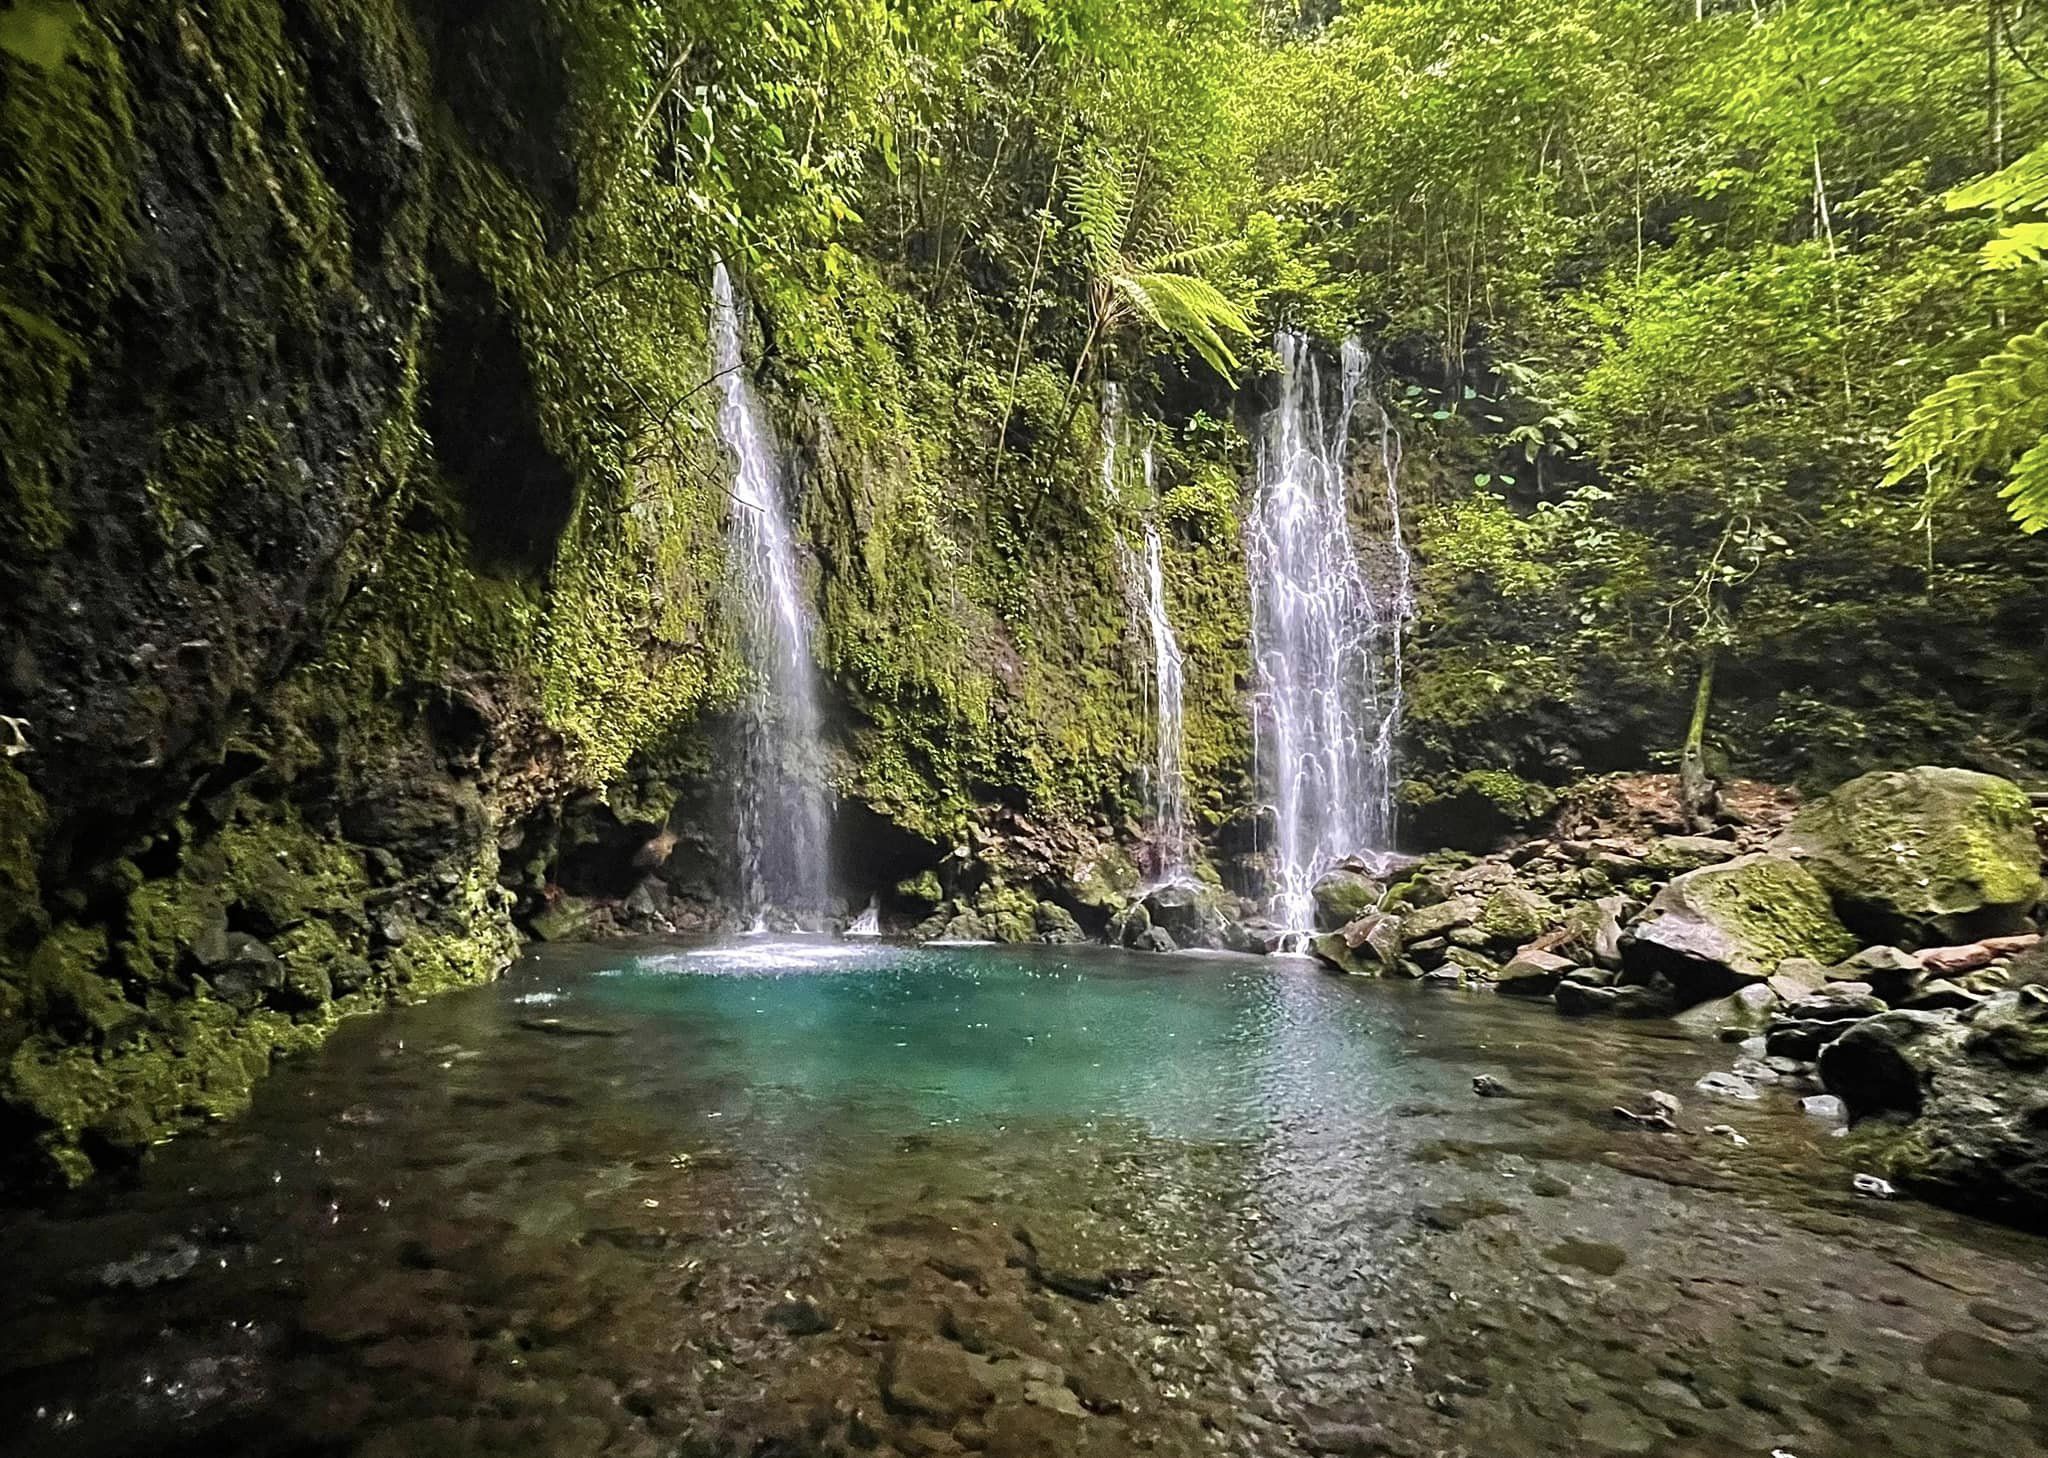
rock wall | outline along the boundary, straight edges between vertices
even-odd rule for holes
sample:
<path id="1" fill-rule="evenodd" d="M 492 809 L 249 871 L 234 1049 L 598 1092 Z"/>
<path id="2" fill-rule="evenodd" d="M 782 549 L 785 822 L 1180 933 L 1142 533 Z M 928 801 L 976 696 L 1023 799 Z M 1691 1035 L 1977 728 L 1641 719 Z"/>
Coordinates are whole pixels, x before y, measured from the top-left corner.
<path id="1" fill-rule="evenodd" d="M 223 0 L 209 6 L 48 2 L 0 12 L 0 642 L 0 1144 L 10 1185 L 82 1177 L 181 1127 L 233 1112 L 274 1058 L 313 1044 L 344 1014 L 494 975 L 520 932 L 718 923 L 732 876 L 720 739 L 741 675 L 720 587 L 725 468 L 706 407 L 705 290 L 718 239 L 641 126 L 649 17 L 539 0 Z M 1007 326 L 922 313 L 859 261 L 828 290 L 761 282 L 749 347 L 792 459 L 825 675 L 846 893 L 916 914 L 920 886 L 1026 906 L 1093 878 L 1137 825 L 1136 765 L 1149 761 L 1141 647 L 1125 603 L 1117 541 L 1135 522 L 1094 494 L 1092 420 L 1029 371 L 1008 437 L 1038 464 L 996 471 L 993 397 L 957 382 Z M 1232 523 L 1213 489 L 1176 509 L 1168 540 L 1177 609 L 1204 621 L 1191 672 L 1213 689 L 1193 717 L 1197 800 L 1212 824 L 1241 800 L 1246 731 L 1232 708 L 1243 594 Z M 1234 467 L 1169 451 L 1165 481 L 1231 482 Z"/>

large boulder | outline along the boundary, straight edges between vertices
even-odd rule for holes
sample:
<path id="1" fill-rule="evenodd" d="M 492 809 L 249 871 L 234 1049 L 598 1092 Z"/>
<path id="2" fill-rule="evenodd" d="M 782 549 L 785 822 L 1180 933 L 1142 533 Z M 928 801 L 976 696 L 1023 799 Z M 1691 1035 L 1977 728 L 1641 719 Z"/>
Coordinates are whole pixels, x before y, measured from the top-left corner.
<path id="1" fill-rule="evenodd" d="M 1784 959 L 1805 957 L 1823 963 L 1836 962 L 1856 951 L 1857 942 L 1837 919 L 1822 885 L 1798 863 L 1768 854 L 1752 854 L 1683 874 L 1669 883 L 1623 937 L 1624 981 L 1638 984 L 1660 976 L 1669 982 L 1682 1006 L 1729 994 L 1744 985 L 1768 979 Z"/>
<path id="2" fill-rule="evenodd" d="M 1773 853 L 1799 859 L 1830 892 L 1847 924 L 1875 939 L 1911 946 L 1964 942 L 2017 931 L 2043 892 L 2040 851 L 2027 794 L 2008 780 L 1974 771 L 1923 766 L 1909 770 L 1871 773 L 1851 781 L 1801 812 L 1771 846 Z"/>
<path id="3" fill-rule="evenodd" d="M 2048 1231 L 2048 994 L 2036 986 L 2000 992 L 1959 1013 L 1894 1011 L 1852 1025 L 1820 1052 L 1819 1071 L 1825 1087 L 1840 1098 L 1888 1176 L 1930 1198 L 2040 1231 Z"/>
<path id="4" fill-rule="evenodd" d="M 1380 908 L 1385 895 L 1385 888 L 1363 870 L 1348 866 L 1339 866 L 1326 873 L 1312 888 L 1316 929 L 1320 931 L 1335 931 Z"/>
<path id="5" fill-rule="evenodd" d="M 1237 901 L 1226 892 L 1204 883 L 1183 880 L 1148 890 L 1140 904 L 1146 909 L 1150 926 L 1167 932 L 1178 947 L 1241 950 L 1249 948 L 1249 938 L 1237 921 Z"/>

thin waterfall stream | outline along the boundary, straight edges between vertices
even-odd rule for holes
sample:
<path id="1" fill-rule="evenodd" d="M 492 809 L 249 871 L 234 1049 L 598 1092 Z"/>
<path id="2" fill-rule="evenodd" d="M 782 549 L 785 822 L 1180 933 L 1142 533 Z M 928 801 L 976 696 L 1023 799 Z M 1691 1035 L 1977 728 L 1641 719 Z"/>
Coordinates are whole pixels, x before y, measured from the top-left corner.
<path id="1" fill-rule="evenodd" d="M 1346 340 L 1332 384 L 1306 335 L 1282 330 L 1275 341 L 1282 363 L 1279 398 L 1265 420 L 1258 449 L 1254 506 L 1245 527 L 1252 614 L 1256 760 L 1274 812 L 1272 912 L 1282 927 L 1303 932 L 1312 927 L 1316 879 L 1346 857 L 1389 851 L 1394 829 L 1395 752 L 1400 719 L 1402 633 L 1412 609 L 1411 564 L 1401 534 L 1398 437 L 1377 402 L 1383 498 L 1372 505 L 1373 534 L 1362 552 L 1354 535 L 1350 484 L 1352 431 L 1365 389 L 1366 355 L 1356 340 Z"/>
<path id="2" fill-rule="evenodd" d="M 711 330 L 714 364 L 721 391 L 716 425 L 734 465 L 727 533 L 727 584 L 740 610 L 741 645 L 750 677 L 742 707 L 736 809 L 743 910 L 759 930 L 773 910 L 803 919 L 819 917 L 825 909 L 827 820 L 808 614 L 803 604 L 782 483 L 781 459 L 747 379 L 739 304 L 728 270 L 721 261 L 714 266 Z"/>
<path id="3" fill-rule="evenodd" d="M 1184 662 L 1167 604 L 1162 542 L 1157 523 L 1157 456 L 1149 441 L 1141 450 L 1145 511 L 1142 557 L 1125 546 L 1121 565 L 1134 621 L 1141 617 L 1149 643 L 1152 673 L 1149 686 L 1154 736 L 1154 756 L 1148 792 L 1152 820 L 1150 834 L 1150 880 L 1164 886 L 1187 878 L 1189 812 L 1184 774 Z M 1113 505 L 1121 498 L 1121 452 L 1128 429 L 1121 391 L 1112 382 L 1103 386 L 1101 478 L 1105 503 Z"/>
<path id="4" fill-rule="evenodd" d="M 1162 546 L 1156 521 L 1148 520 L 1145 530 L 1146 613 L 1152 646 L 1155 753 L 1153 789 L 1155 878 L 1163 884 L 1179 880 L 1186 874 L 1188 813 L 1183 766 L 1184 730 L 1184 663 L 1166 604 Z M 1148 501 L 1156 501 L 1155 459 L 1149 444 L 1143 454 Z"/>

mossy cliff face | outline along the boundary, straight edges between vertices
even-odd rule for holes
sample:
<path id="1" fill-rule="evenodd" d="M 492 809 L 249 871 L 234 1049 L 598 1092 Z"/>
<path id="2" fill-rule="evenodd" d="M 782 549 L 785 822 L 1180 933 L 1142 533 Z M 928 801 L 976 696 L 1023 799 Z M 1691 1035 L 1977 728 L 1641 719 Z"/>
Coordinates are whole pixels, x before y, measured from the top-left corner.
<path id="1" fill-rule="evenodd" d="M 0 21 L 0 715 L 0 1027 L 0 1134 L 10 1183 L 75 1177 L 240 1106 L 273 1059 L 312 1045 L 343 1015 L 491 976 L 514 952 L 517 924 L 576 928 L 590 903 L 622 909 L 652 880 L 713 926 L 732 883 L 720 734 L 743 678 L 721 584 L 726 467 L 709 414 L 705 284 L 722 236 L 643 138 L 658 51 L 642 13 L 537 0 L 222 0 L 206 5 L 17 0 Z M 1001 379 L 983 360 L 1010 325 L 914 304 L 856 253 L 829 288 L 750 277 L 749 355 L 793 461 L 849 900 L 884 891 L 907 913 L 953 896 L 1033 935 L 1103 918 L 1129 882 L 1149 745 L 1145 647 L 1128 610 L 1121 544 L 1160 511 L 1176 615 L 1188 621 L 1193 800 L 1211 828 L 1242 798 L 1242 565 L 1217 484 L 1236 480 L 1229 442 L 1177 432 L 1163 445 L 1165 504 L 1104 502 L 1095 486 L 1095 410 L 1048 367 L 1024 370 L 997 469 Z"/>

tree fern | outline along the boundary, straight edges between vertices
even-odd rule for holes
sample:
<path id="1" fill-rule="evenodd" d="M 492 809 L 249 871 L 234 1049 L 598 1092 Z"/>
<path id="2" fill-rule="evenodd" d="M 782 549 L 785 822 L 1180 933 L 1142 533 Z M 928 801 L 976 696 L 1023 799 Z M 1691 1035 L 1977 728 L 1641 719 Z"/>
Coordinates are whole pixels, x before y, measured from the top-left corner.
<path id="1" fill-rule="evenodd" d="M 1915 409 L 1893 443 L 1886 484 L 1924 475 L 1931 489 L 1983 473 L 2003 473 L 2001 495 L 2021 530 L 2031 533 L 2048 527 L 2048 322 L 2016 337 L 1971 369 L 1953 376 Z M 2048 210 L 2048 145 L 2043 145 L 2001 171 L 1953 192 L 1946 201 L 1952 209 L 1994 208 L 2004 212 L 2040 213 Z M 1983 249 L 1985 267 L 2004 270 L 2038 268 L 2048 261 L 2048 222 L 2024 221 L 2007 226 Z"/>

